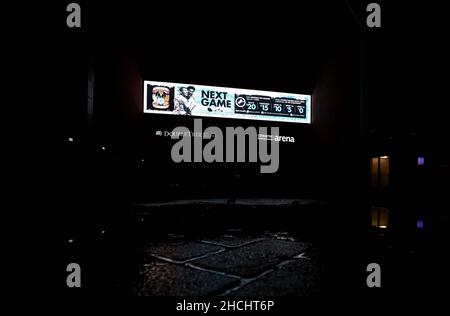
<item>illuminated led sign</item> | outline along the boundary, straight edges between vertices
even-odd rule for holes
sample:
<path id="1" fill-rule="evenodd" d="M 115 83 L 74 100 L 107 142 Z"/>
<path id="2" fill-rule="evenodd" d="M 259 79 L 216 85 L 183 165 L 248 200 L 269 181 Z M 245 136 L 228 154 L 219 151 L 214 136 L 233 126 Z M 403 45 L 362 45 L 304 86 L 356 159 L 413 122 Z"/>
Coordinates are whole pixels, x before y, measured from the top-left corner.
<path id="1" fill-rule="evenodd" d="M 271 121 L 302 123 L 311 123 L 311 95 L 276 92 L 228 88 L 188 84 L 148 81 L 144 81 L 144 113 L 197 116 L 198 117 L 213 117 Z"/>

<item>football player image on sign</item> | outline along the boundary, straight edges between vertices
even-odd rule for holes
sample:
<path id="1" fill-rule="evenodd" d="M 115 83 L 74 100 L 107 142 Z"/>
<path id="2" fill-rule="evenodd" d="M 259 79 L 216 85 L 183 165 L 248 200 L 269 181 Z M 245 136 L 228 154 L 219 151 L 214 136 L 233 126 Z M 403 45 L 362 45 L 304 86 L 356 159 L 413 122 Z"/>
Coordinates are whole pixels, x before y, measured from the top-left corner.
<path id="1" fill-rule="evenodd" d="M 193 96 L 195 89 L 195 87 L 191 86 L 187 87 L 183 86 L 184 87 L 179 87 L 177 90 L 177 94 L 174 100 L 174 114 L 176 114 L 191 115 L 196 105 L 195 97 Z"/>

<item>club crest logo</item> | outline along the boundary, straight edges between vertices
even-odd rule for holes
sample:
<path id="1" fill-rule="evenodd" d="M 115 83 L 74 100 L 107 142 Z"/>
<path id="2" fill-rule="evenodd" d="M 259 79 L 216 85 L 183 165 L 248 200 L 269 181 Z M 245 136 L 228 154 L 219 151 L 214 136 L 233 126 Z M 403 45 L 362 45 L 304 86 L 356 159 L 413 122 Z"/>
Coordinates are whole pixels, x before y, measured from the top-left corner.
<path id="1" fill-rule="evenodd" d="M 152 90 L 152 100 L 153 98 L 152 106 L 157 109 L 168 109 L 170 105 L 170 91 L 168 88 L 164 87 L 154 87 Z"/>

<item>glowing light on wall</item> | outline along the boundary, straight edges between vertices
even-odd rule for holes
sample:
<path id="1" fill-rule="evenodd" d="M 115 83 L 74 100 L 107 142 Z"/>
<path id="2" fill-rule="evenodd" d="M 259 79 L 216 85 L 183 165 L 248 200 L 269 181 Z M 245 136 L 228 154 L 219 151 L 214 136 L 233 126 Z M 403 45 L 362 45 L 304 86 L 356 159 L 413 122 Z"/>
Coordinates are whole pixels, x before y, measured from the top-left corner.
<path id="1" fill-rule="evenodd" d="M 381 156 L 379 157 L 375 157 L 371 159 L 371 177 L 372 187 L 375 188 L 387 188 L 389 185 L 389 156 Z"/>
<path id="2" fill-rule="evenodd" d="M 420 166 L 424 165 L 424 157 L 418 157 L 417 163 L 419 167 Z"/>
<path id="3" fill-rule="evenodd" d="M 371 226 L 380 228 L 384 229 L 388 228 L 389 224 L 389 209 L 381 207 L 377 207 L 373 206 L 371 210 Z"/>
<path id="4" fill-rule="evenodd" d="M 417 219 L 416 227 L 419 229 L 423 229 L 424 227 L 424 221 L 419 219 L 418 221 Z"/>

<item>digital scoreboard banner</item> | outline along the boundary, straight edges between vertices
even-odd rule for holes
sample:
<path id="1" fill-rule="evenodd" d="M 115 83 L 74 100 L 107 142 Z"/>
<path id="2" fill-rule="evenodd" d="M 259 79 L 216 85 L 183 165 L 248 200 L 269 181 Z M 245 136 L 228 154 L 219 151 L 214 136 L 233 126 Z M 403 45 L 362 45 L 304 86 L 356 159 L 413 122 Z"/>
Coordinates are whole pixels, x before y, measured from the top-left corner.
<path id="1" fill-rule="evenodd" d="M 272 121 L 303 123 L 311 123 L 311 96 L 309 95 L 241 89 L 164 82 L 144 81 L 144 113 L 168 114 L 173 115 L 189 115 L 193 116 Z"/>

